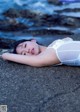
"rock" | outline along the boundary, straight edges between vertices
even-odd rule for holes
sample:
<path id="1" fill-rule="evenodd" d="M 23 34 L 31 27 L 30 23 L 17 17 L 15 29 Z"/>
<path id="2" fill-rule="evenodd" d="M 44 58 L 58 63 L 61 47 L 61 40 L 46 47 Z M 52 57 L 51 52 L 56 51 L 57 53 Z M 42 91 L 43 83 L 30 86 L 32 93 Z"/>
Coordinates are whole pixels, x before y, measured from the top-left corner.
<path id="1" fill-rule="evenodd" d="M 3 14 L 4 16 L 12 18 L 16 18 L 21 16 L 21 15 L 17 9 L 11 8 L 9 9 L 5 12 Z"/>
<path id="2" fill-rule="evenodd" d="M 55 12 L 59 13 L 64 12 L 80 12 L 80 9 L 78 8 L 71 8 L 73 9 L 69 8 L 65 8 L 65 9 L 56 10 Z"/>
<path id="3" fill-rule="evenodd" d="M 61 19 L 60 24 L 62 25 L 71 27 L 71 26 L 75 28 L 78 27 L 80 27 L 80 21 L 79 23 L 80 20 L 76 18 L 70 17 L 66 17 L 62 16 Z"/>
<path id="4" fill-rule="evenodd" d="M 37 13 L 30 10 L 20 10 L 19 13 L 20 13 L 22 17 L 26 18 L 30 18 L 33 19 L 37 16 L 39 16 L 39 14 L 37 14 Z"/>
<path id="5" fill-rule="evenodd" d="M 3 31 L 18 31 L 22 29 L 28 28 L 28 26 L 27 26 L 22 23 L 20 23 L 14 18 L 4 17 L 6 18 L 2 20 L 1 18 L 0 21 L 0 30 Z"/>
<path id="6" fill-rule="evenodd" d="M 1 23 L 0 27 L 0 31 L 4 31 L 8 32 L 13 31 L 18 31 L 28 28 L 24 25 L 19 23 L 20 24 L 13 25 L 9 24 L 3 25 Z"/>
<path id="7" fill-rule="evenodd" d="M 15 40 L 9 39 L 5 39 L 0 37 L 0 48 L 7 49 L 11 49 L 13 47 Z"/>
<path id="8" fill-rule="evenodd" d="M 32 18 L 36 16 L 37 15 L 33 12 L 30 12 L 32 11 L 25 9 L 27 10 L 20 10 L 12 8 L 11 8 L 2 14 L 4 15 L 4 16 L 12 18 L 24 17 L 25 18 Z"/>
<path id="9" fill-rule="evenodd" d="M 68 35 L 66 34 L 70 35 L 75 34 L 69 30 L 65 30 L 53 29 L 44 29 L 36 30 L 38 29 L 32 31 L 31 29 L 31 31 L 27 31 L 27 33 L 28 33 L 35 36 L 38 36 L 41 35 L 39 36 L 44 35 Z"/>
<path id="10" fill-rule="evenodd" d="M 52 32 L 55 33 L 55 31 L 56 31 L 56 33 L 60 34 L 64 34 L 68 33 L 72 34 L 72 31 L 71 33 L 70 28 L 73 28 L 73 31 L 75 27 L 76 28 L 80 27 L 80 22 L 79 24 L 80 18 L 74 17 L 74 16 L 72 17 L 68 16 L 67 18 L 66 13 L 64 16 L 64 13 L 69 12 L 69 11 L 73 13 L 74 12 L 79 12 L 80 10 L 79 6 L 77 7 L 75 6 L 74 8 L 73 3 L 71 6 L 70 4 L 68 5 L 67 3 L 66 8 L 64 5 L 60 6 L 59 5 L 60 5 L 60 1 L 58 0 L 48 0 L 48 2 L 45 2 L 44 0 L 44 5 L 41 0 L 40 3 L 37 1 L 34 3 L 33 4 L 35 5 L 33 6 L 31 7 L 34 9 L 36 8 L 34 6 L 36 6 L 38 9 L 37 4 L 41 6 L 42 7 L 43 7 L 42 11 L 39 7 L 39 11 L 36 10 L 32 10 L 32 9 L 28 7 L 31 6 L 31 4 L 26 4 L 29 6 L 27 7 L 28 6 L 24 6 L 27 8 L 23 8 L 21 5 L 22 9 L 17 8 L 13 8 L 15 7 L 9 9 L 3 13 L 3 14 L 5 18 L 0 20 L 0 30 L 3 31 L 9 31 L 7 32 L 13 31 L 18 32 L 16 31 L 21 31 L 25 29 L 26 29 L 26 32 L 34 32 L 34 35 L 36 31 L 37 32 L 40 34 L 40 31 L 41 33 L 43 29 L 47 34 L 47 31 L 45 30 L 49 29 L 49 31 L 48 32 L 52 34 Z M 64 28 L 68 27 L 69 32 L 63 30 L 63 31 L 59 29 L 57 29 L 57 31 L 52 30 L 51 27 L 55 27 L 53 26 L 66 27 Z M 46 11 L 43 11 L 43 9 L 46 10 L 49 6 L 50 5 L 51 5 L 52 11 L 51 15 L 50 13 L 47 13 L 46 15 Z M 55 6 L 58 5 L 58 7 L 58 8 Z M 52 5 L 53 4 L 54 4 L 56 5 Z M 50 2 L 51 4 L 49 4 Z M 73 9 L 72 7 L 73 5 Z M 52 7 L 54 7 L 53 9 Z M 51 12 L 51 9 L 50 10 Z"/>
<path id="11" fill-rule="evenodd" d="M 63 5 L 61 4 L 63 3 L 58 0 L 48 0 L 49 3 L 57 5 Z"/>

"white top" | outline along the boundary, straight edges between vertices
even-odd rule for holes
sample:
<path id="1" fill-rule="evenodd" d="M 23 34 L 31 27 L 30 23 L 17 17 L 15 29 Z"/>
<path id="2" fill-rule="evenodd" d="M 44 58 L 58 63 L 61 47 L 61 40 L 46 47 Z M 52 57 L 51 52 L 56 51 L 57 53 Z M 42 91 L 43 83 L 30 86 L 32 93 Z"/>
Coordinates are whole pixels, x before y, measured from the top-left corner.
<path id="1" fill-rule="evenodd" d="M 55 51 L 57 56 L 61 63 L 62 64 L 75 66 L 78 65 L 76 66 L 80 65 L 80 41 L 74 41 L 72 40 L 66 41 L 62 39 L 63 40 L 60 39 L 58 40 L 55 41 L 57 42 L 53 42 L 47 47 L 50 48 L 54 48 Z"/>

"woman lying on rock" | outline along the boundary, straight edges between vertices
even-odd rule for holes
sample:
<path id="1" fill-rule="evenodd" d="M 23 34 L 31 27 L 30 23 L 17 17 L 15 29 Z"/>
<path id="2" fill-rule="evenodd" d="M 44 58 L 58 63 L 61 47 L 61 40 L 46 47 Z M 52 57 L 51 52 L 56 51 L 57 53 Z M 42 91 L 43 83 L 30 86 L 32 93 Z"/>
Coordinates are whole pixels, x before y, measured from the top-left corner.
<path id="1" fill-rule="evenodd" d="M 72 39 L 68 37 L 67 38 L 61 39 L 56 40 L 51 43 L 48 47 L 42 45 L 38 43 L 37 43 L 35 39 L 23 41 L 16 42 L 18 43 L 15 45 L 14 52 L 12 53 L 3 53 L 1 57 L 5 60 L 7 60 L 19 63 L 28 65 L 38 67 L 46 66 L 55 65 L 62 65 L 62 64 L 74 66 L 80 66 L 80 41 L 73 41 L 73 39 Z"/>

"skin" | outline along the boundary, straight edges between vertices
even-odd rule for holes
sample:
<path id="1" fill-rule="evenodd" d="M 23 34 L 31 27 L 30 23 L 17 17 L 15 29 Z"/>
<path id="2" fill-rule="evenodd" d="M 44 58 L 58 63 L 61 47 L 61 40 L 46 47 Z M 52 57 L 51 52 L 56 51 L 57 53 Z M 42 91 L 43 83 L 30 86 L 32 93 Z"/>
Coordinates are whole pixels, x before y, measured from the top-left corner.
<path id="1" fill-rule="evenodd" d="M 39 67 L 48 66 L 56 64 L 60 64 L 60 60 L 58 58 L 54 49 L 52 48 L 47 49 L 47 47 L 40 45 L 39 46 L 36 42 L 36 40 L 30 40 L 32 41 L 27 41 L 22 43 L 18 45 L 16 49 L 17 53 L 18 54 L 8 53 L 3 53 L 1 57 L 5 60 L 7 60 L 15 62 L 22 64 L 24 64 L 32 66 Z M 68 37 L 69 38 L 65 38 L 62 40 L 67 41 L 72 41 L 72 39 Z M 55 43 L 55 42 L 58 40 L 54 41 L 54 45 Z"/>
<path id="2" fill-rule="evenodd" d="M 38 55 L 47 49 L 47 48 L 48 47 L 37 44 L 35 39 L 33 39 L 30 41 L 23 42 L 17 46 L 16 50 L 17 54 L 26 55 Z M 69 41 L 73 40 L 69 37 L 65 38 L 62 39 L 65 41 Z M 55 43 L 57 41 L 54 41 L 54 45 Z"/>
<path id="3" fill-rule="evenodd" d="M 36 40 L 33 40 L 29 41 L 23 42 L 17 46 L 16 50 L 17 54 L 26 55 L 38 55 L 42 52 L 45 51 L 47 47 L 45 46 L 40 45 L 36 43 Z"/>
<path id="4" fill-rule="evenodd" d="M 5 60 L 12 61 L 17 63 L 24 64 L 36 67 L 50 66 L 51 65 L 60 63 L 60 62 L 57 57 L 54 49 L 53 48 L 47 49 L 47 47 L 40 45 L 39 46 L 36 42 L 36 40 L 31 40 L 33 41 L 27 41 L 22 43 L 17 46 L 16 50 L 18 54 L 8 53 L 4 53 L 2 54 L 2 58 Z M 33 48 L 35 49 L 33 50 L 35 51 L 31 52 Z M 24 45 L 27 44 L 26 46 Z"/>

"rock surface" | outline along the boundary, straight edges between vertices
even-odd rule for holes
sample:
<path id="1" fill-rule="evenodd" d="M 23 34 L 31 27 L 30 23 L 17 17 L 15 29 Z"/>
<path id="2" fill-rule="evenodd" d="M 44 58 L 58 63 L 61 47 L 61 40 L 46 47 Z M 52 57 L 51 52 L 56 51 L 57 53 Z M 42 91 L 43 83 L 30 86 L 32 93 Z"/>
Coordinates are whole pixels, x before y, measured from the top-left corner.
<path id="1" fill-rule="evenodd" d="M 80 67 L 61 66 L 56 66 L 44 67 L 40 68 L 32 67 L 25 65 L 21 65 L 19 64 L 6 61 L 4 61 L 0 59 L 0 104 L 7 105 L 8 109 L 8 112 L 48 112 L 79 112 L 80 110 Z M 80 40 L 79 36 L 75 35 L 77 36 L 72 37 L 76 40 Z"/>
<path id="2" fill-rule="evenodd" d="M 31 34 L 31 32 L 38 32 L 39 36 L 41 33 L 43 29 L 43 33 L 48 32 L 51 34 L 55 34 L 55 33 L 59 34 L 63 34 L 63 35 L 67 33 L 68 34 L 76 34 L 80 32 L 79 27 L 80 29 L 80 3 L 72 3 L 58 4 L 61 3 L 57 0 L 44 0 L 44 2 L 40 1 L 41 2 L 37 1 L 32 3 L 31 1 L 23 2 L 21 0 L 22 5 L 19 4 L 20 2 L 20 0 L 19 1 L 19 2 L 15 1 L 12 7 L 7 8 L 4 12 L 0 14 L 0 31 L 3 32 L 10 32 L 10 33 L 22 31 L 25 29 L 26 31 L 27 32 Z M 58 5 L 55 5 L 56 4 Z"/>

